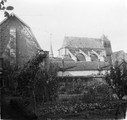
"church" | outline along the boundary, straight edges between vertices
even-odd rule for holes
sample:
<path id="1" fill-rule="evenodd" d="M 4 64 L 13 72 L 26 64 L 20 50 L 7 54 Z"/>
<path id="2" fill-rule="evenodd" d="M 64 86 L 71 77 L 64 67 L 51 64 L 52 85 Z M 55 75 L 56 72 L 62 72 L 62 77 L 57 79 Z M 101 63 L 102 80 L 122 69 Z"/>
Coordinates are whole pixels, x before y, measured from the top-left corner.
<path id="1" fill-rule="evenodd" d="M 107 37 L 104 35 L 103 34 L 101 38 L 95 38 L 79 37 L 67 37 L 67 35 L 64 39 L 62 47 L 58 50 L 59 52 L 59 57 L 64 58 L 69 58 L 75 61 L 103 61 L 103 62 L 106 61 L 110 62 L 111 58 L 112 51 L 111 44 Z"/>
<path id="2" fill-rule="evenodd" d="M 52 59 L 52 62 L 57 63 L 60 68 L 58 72 L 58 77 L 65 77 L 63 78 L 70 77 L 87 77 L 99 75 L 103 75 L 107 72 L 109 71 L 112 60 L 111 59 L 112 52 L 111 43 L 109 39 L 104 35 L 103 34 L 101 38 L 93 38 L 81 37 L 77 37 L 65 36 L 64 38 L 62 47 L 58 50 L 59 56 L 59 58 L 55 59 L 56 58 Z"/>

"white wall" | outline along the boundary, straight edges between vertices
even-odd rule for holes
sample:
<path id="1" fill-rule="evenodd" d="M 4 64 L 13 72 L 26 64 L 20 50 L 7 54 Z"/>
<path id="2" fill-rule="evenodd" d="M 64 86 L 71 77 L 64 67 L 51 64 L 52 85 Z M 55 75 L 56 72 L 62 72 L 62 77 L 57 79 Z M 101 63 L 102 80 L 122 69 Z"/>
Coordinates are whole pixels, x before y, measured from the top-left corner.
<path id="1" fill-rule="evenodd" d="M 97 75 L 99 72 L 98 70 L 90 70 L 92 71 L 88 70 L 89 71 L 85 70 L 87 71 L 66 71 L 64 72 L 60 71 L 56 74 L 60 77 L 65 76 L 84 76 L 93 75 Z M 102 73 L 103 74 L 105 74 L 107 72 L 104 70 L 100 72 Z"/>

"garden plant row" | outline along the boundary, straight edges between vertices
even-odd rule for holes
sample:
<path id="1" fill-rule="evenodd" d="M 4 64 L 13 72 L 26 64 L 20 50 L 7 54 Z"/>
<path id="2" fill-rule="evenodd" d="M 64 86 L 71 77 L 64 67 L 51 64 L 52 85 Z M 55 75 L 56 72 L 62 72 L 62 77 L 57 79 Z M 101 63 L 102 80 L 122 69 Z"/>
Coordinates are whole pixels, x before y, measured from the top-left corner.
<path id="1" fill-rule="evenodd" d="M 109 111 L 116 110 L 121 107 L 121 108 L 125 107 L 123 108 L 127 107 L 127 101 L 110 101 L 110 102 L 94 103 L 78 103 L 72 104 L 68 102 L 64 103 L 54 104 L 44 104 L 43 107 L 40 108 L 40 111 L 41 115 L 51 116 L 58 115 L 63 114 L 61 115 L 72 114 L 78 114 L 82 112 L 89 111 L 97 111 L 95 110 L 103 111 L 105 110 L 111 112 Z"/>

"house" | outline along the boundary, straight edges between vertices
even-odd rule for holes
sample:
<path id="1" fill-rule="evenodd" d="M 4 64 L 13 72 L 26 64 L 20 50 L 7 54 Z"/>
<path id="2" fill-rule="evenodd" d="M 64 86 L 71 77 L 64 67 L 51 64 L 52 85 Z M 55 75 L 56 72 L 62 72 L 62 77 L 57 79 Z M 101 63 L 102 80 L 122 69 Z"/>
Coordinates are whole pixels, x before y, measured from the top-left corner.
<path id="1" fill-rule="evenodd" d="M 122 50 L 114 52 L 113 51 L 111 58 L 112 56 L 112 63 L 115 64 L 117 62 L 121 63 L 122 61 L 123 63 L 123 59 L 126 63 L 127 61 L 127 53 L 126 53 Z"/>
<path id="2" fill-rule="evenodd" d="M 4 58 L 3 59 L 3 62 L 9 62 L 11 64 L 22 65 L 26 62 L 33 56 L 35 55 L 37 51 L 41 49 L 41 48 L 38 43 L 33 33 L 32 32 L 30 27 L 24 22 L 14 14 L 11 14 L 11 15 L 0 23 L 0 57 Z"/>
<path id="3" fill-rule="evenodd" d="M 93 61 L 104 61 L 102 62 L 106 61 L 111 62 L 111 57 L 112 51 L 111 44 L 107 37 L 104 35 L 100 38 L 95 38 L 79 37 L 74 37 L 66 36 L 64 39 L 62 47 L 58 50 L 59 52 L 59 57 L 64 58 L 70 58 L 75 61 L 84 61 L 88 62 Z"/>

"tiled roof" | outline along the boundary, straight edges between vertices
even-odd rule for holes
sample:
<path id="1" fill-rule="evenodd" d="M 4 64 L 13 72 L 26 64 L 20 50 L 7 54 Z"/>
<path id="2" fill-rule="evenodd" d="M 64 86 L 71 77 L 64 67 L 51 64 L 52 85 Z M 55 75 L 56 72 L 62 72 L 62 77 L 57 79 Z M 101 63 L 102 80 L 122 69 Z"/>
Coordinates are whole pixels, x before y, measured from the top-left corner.
<path id="1" fill-rule="evenodd" d="M 96 48 L 97 50 L 97 48 L 101 49 L 105 49 L 104 48 L 101 42 L 101 39 L 92 38 L 82 37 L 65 37 L 63 43 L 62 48 L 68 47 L 69 48 Z"/>
<path id="2" fill-rule="evenodd" d="M 62 71 L 63 67 L 65 69 L 63 70 L 70 71 L 78 71 L 93 70 L 98 70 L 100 65 L 100 68 L 105 69 L 109 69 L 110 67 L 108 62 L 100 62 L 96 61 L 90 62 L 81 61 L 77 62 L 73 61 L 67 61 L 63 60 L 65 61 L 59 60 L 60 61 L 54 60 L 52 60 L 53 63 L 58 65 L 61 71 Z"/>

